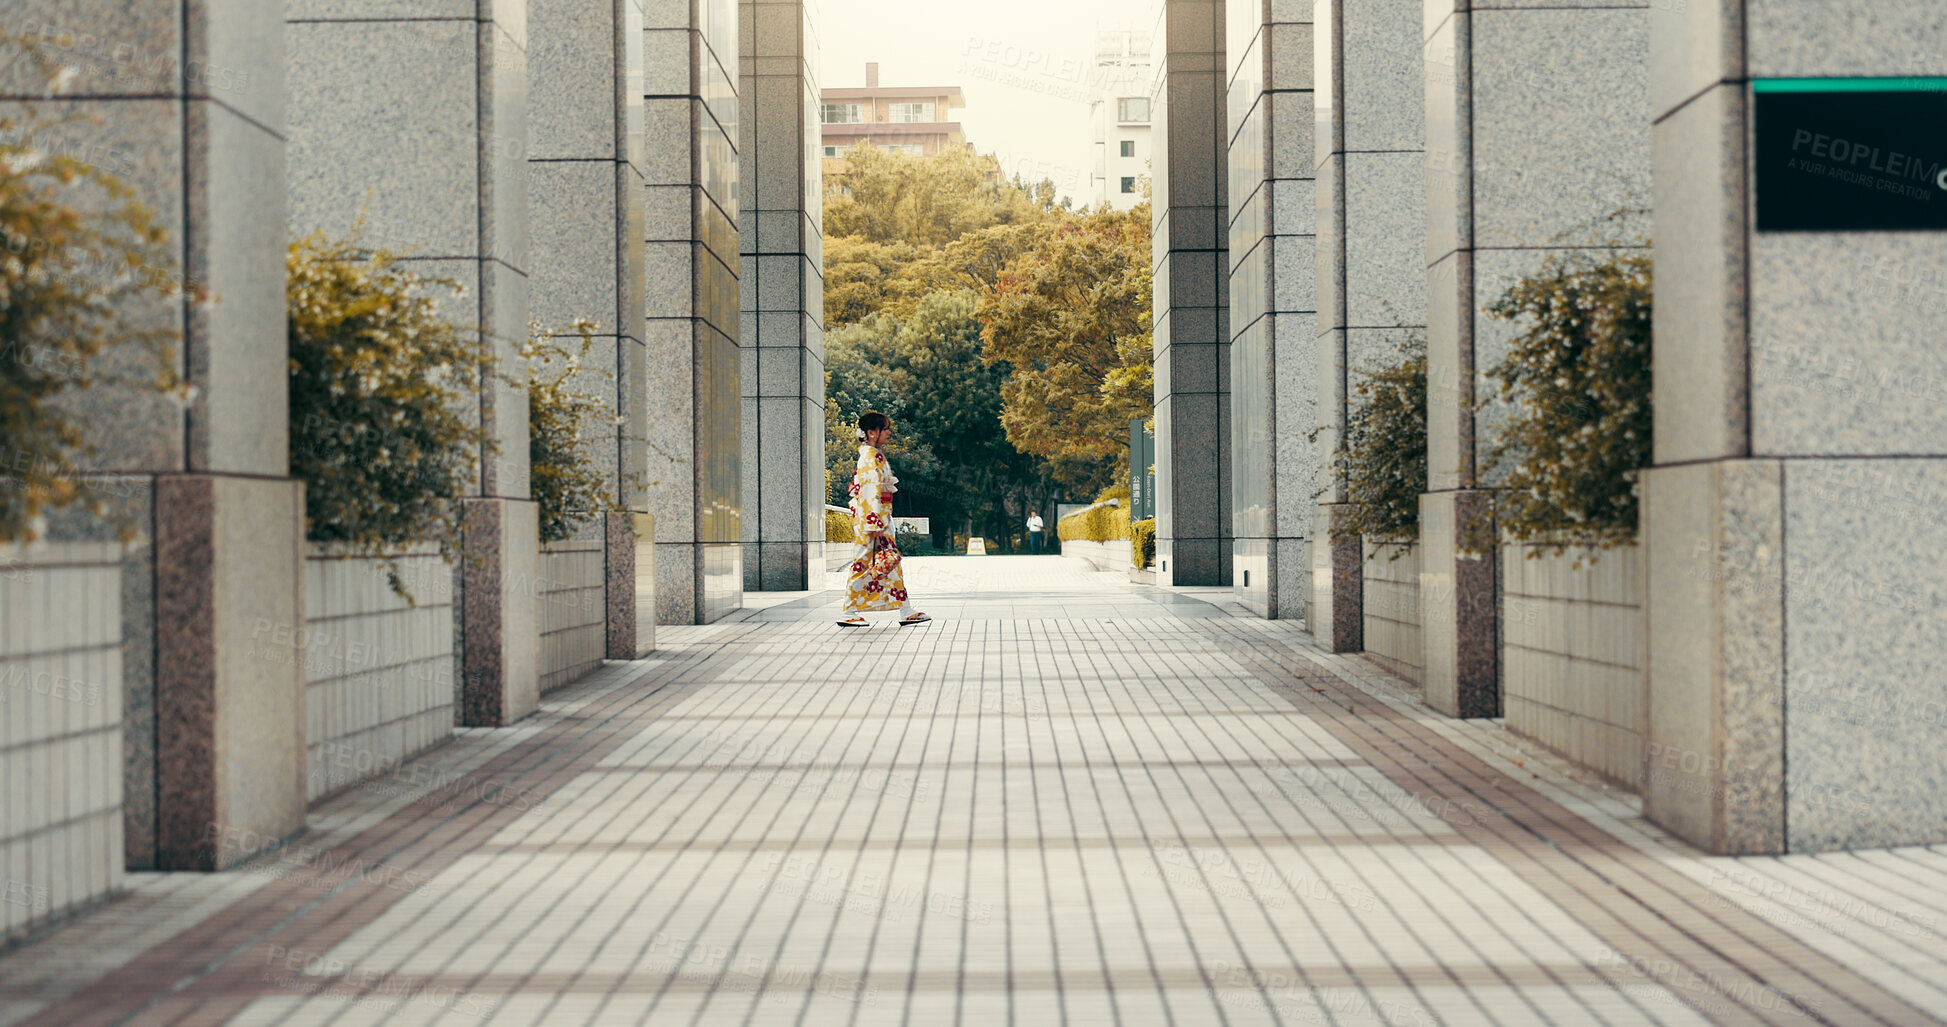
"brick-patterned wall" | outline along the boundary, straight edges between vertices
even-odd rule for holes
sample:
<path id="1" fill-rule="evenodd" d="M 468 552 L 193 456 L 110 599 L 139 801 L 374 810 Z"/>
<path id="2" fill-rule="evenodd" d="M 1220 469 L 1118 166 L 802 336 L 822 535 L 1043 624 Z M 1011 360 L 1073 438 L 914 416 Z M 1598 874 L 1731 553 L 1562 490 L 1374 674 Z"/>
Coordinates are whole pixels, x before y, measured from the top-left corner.
<path id="1" fill-rule="evenodd" d="M 1399 546 L 1366 543 L 1364 547 L 1363 584 L 1364 642 L 1365 654 L 1393 673 L 1415 683 L 1422 682 L 1424 662 L 1419 589 L 1420 551 L 1416 543 Z"/>
<path id="2" fill-rule="evenodd" d="M 1644 556 L 1640 546 L 1604 552 L 1592 565 L 1579 553 L 1522 558 L 1534 547 L 1511 546 L 1503 553 L 1502 662 L 1504 705 L 1508 727 L 1632 789 L 1640 784 Z M 1579 554 L 1583 567 L 1572 568 Z"/>
<path id="3" fill-rule="evenodd" d="M 600 541 L 568 541 L 544 545 L 541 559 L 542 576 L 538 586 L 541 623 L 541 691 L 543 695 L 566 685 L 601 665 L 605 650 L 604 555 Z"/>
<path id="4" fill-rule="evenodd" d="M 71 543 L 40 546 L 30 551 L 0 545 L 0 905 L 0 946 L 24 935 L 49 920 L 120 888 L 123 877 L 122 752 L 121 551 L 115 543 Z"/>
<path id="5" fill-rule="evenodd" d="M 398 575 L 411 600 L 393 592 L 381 560 L 332 556 L 313 546 L 305 562 L 305 625 L 301 637 L 286 641 L 303 654 L 306 685 L 307 800 L 313 801 L 360 781 L 391 772 L 404 760 L 449 738 L 454 723 L 453 570 L 431 546 L 415 549 L 397 559 Z"/>

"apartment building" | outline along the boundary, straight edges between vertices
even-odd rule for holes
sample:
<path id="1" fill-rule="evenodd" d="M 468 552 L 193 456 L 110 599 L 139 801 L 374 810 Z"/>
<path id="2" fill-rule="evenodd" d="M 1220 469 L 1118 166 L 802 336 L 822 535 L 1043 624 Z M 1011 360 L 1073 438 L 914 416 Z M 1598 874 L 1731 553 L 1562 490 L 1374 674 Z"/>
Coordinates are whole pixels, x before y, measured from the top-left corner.
<path id="1" fill-rule="evenodd" d="M 1150 173 L 1151 137 L 1151 87 L 1154 74 L 1149 33 L 1132 30 L 1105 30 L 1097 33 L 1096 52 L 1090 82 L 1094 155 L 1090 178 L 1091 204 L 1098 207 L 1106 205 L 1125 210 L 1143 201 L 1142 179 Z"/>
<path id="2" fill-rule="evenodd" d="M 890 152 L 932 156 L 950 148 L 968 145 L 961 125 L 952 119 L 952 112 L 966 107 L 960 86 L 880 86 L 878 63 L 867 63 L 865 87 L 822 88 L 820 114 L 823 158 L 836 158 L 860 142 Z"/>

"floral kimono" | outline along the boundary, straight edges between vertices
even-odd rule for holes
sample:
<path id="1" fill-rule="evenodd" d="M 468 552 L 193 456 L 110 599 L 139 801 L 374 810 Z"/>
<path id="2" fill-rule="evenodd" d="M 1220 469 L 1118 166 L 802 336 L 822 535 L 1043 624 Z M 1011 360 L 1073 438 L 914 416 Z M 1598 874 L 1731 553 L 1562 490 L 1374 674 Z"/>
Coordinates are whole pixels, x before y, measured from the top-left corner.
<path id="1" fill-rule="evenodd" d="M 901 558 L 891 533 L 892 506 L 898 483 L 882 452 L 871 445 L 861 445 L 858 462 L 849 490 L 855 545 L 844 610 L 849 613 L 898 610 L 906 606 L 907 598 L 901 566 Z M 875 537 L 872 532 L 883 532 Z"/>

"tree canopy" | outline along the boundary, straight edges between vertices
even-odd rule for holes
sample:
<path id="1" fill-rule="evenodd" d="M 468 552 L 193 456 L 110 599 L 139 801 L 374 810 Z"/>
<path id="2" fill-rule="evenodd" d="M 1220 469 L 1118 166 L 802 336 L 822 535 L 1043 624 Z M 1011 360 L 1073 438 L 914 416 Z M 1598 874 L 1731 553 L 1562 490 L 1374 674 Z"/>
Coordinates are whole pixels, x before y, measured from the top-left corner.
<path id="1" fill-rule="evenodd" d="M 901 480 L 901 512 L 934 518 L 1008 545 L 1027 509 L 1046 509 L 1057 494 L 1086 498 L 1126 475 L 1128 421 L 1151 409 L 1149 205 L 1127 212 L 1070 210 L 1051 184 L 1003 180 L 993 158 L 958 150 L 923 159 L 858 146 L 826 181 L 824 261 L 825 280 L 828 465 L 833 503 L 841 500 L 856 457 L 855 418 L 867 408 L 885 411 L 900 427 L 889 451 Z"/>

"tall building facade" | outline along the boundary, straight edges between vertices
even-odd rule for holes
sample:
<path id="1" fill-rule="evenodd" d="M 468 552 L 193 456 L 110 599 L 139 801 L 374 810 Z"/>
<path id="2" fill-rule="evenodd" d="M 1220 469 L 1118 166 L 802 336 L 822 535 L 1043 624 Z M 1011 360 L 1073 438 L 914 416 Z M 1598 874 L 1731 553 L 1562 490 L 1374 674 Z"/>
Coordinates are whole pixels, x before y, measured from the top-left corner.
<path id="1" fill-rule="evenodd" d="M 1149 33 L 1127 29 L 1098 31 L 1090 87 L 1093 160 L 1090 177 L 1091 206 L 1128 210 L 1144 200 L 1142 180 L 1151 176 L 1151 88 L 1155 76 L 1151 53 L 1151 37 Z"/>

